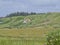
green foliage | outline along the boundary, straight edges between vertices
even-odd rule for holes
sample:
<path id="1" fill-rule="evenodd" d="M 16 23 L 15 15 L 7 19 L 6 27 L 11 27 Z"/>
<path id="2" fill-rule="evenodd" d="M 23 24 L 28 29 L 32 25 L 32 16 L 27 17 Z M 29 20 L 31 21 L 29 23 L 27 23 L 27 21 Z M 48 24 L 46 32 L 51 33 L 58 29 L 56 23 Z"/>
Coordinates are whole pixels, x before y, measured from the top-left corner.
<path id="1" fill-rule="evenodd" d="M 55 31 L 50 33 L 49 35 L 48 33 L 47 44 L 48 45 L 60 45 L 60 29 L 59 31 Z"/>

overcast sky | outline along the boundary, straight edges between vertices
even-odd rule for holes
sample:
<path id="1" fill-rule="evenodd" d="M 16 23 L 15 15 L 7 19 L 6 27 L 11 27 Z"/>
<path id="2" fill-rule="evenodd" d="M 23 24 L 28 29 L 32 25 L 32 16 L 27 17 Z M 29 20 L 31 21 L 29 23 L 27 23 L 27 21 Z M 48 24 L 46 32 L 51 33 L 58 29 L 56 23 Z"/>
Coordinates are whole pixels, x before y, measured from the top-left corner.
<path id="1" fill-rule="evenodd" d="M 0 0 L 0 18 L 2 16 L 6 16 L 7 14 L 11 14 L 10 13 L 19 11 L 19 12 L 23 11 L 21 12 L 60 12 L 60 0 Z"/>

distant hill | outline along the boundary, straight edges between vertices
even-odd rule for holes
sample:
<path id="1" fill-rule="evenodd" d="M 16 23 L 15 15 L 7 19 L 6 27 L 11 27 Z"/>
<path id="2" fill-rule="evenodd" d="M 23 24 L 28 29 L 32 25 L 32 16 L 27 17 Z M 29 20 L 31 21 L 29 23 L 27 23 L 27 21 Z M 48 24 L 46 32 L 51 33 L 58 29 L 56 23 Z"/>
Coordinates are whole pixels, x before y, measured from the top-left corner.
<path id="1" fill-rule="evenodd" d="M 44 14 L 43 15 L 41 14 L 32 15 L 22 16 L 16 16 L 8 17 L 0 18 L 0 23 L 1 21 L 0 25 L 0 28 L 21 28 L 34 27 L 48 27 L 48 26 L 56 28 L 60 28 L 60 13 L 48 13 Z M 26 23 L 24 23 L 25 20 Z M 30 21 L 29 22 L 29 20 L 30 20 Z"/>

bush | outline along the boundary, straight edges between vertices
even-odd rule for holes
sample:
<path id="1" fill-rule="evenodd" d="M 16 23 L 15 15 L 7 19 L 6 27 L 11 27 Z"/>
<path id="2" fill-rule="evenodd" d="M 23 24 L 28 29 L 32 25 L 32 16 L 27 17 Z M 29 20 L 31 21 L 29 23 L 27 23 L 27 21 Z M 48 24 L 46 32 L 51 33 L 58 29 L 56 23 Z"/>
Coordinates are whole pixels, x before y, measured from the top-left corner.
<path id="1" fill-rule="evenodd" d="M 52 33 L 48 34 L 47 41 L 47 45 L 60 45 L 60 31 L 56 31 L 54 32 L 50 32 Z"/>

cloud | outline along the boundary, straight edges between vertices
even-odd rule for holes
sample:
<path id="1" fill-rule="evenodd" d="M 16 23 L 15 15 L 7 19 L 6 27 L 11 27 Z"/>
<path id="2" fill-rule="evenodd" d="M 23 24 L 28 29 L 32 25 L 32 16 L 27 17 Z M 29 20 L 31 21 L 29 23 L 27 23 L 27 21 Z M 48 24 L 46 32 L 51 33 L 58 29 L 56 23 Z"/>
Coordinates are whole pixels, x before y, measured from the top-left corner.
<path id="1" fill-rule="evenodd" d="M 43 12 L 56 11 L 60 11 L 60 7 L 59 3 L 60 5 L 60 0 L 0 0 L 0 17 L 2 15 L 6 15 L 13 12 L 21 11 L 32 12 L 32 11 L 35 12 Z"/>
<path id="2" fill-rule="evenodd" d="M 13 12 L 21 11 L 25 11 L 27 9 L 27 5 L 26 5 L 23 3 L 22 2 L 18 2 L 14 1 L 15 2 L 11 1 L 6 1 L 8 0 L 4 1 L 0 1 L 0 16 L 6 15 Z"/>

